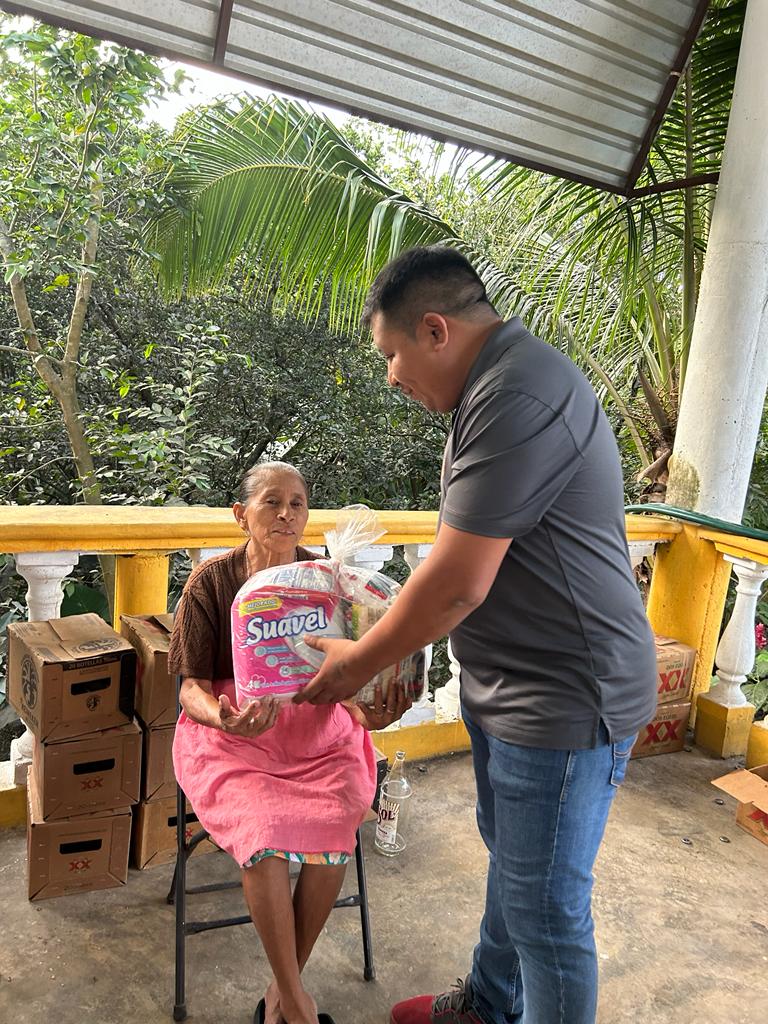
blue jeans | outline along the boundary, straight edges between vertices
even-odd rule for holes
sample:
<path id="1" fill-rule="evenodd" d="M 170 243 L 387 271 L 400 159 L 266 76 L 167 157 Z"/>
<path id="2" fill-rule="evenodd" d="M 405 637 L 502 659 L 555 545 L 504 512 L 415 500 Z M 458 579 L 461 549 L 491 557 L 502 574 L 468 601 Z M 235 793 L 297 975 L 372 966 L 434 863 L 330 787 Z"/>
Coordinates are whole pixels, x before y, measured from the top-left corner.
<path id="1" fill-rule="evenodd" d="M 614 795 L 625 774 L 635 736 L 610 745 L 606 738 L 594 749 L 566 751 L 526 747 L 504 742 L 486 733 L 465 715 L 464 720 L 470 735 L 477 786 L 477 817 L 479 829 L 489 852 L 486 904 L 469 982 L 469 997 L 474 1010 L 487 1024 L 594 1024 L 597 998 L 597 964 L 591 908 L 592 870 Z"/>

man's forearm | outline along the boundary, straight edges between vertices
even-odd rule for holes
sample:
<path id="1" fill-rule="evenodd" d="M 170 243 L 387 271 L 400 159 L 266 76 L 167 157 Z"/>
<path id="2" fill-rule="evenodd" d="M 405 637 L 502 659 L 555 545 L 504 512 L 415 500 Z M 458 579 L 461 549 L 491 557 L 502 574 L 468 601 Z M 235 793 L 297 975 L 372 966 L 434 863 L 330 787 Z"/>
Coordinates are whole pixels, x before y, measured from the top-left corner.
<path id="1" fill-rule="evenodd" d="M 482 602 L 475 597 L 462 592 L 439 568 L 435 569 L 427 562 L 415 570 L 404 586 L 393 605 L 381 620 L 368 631 L 350 650 L 345 659 L 347 669 L 364 682 L 383 669 L 406 657 L 422 647 L 446 635 Z"/>

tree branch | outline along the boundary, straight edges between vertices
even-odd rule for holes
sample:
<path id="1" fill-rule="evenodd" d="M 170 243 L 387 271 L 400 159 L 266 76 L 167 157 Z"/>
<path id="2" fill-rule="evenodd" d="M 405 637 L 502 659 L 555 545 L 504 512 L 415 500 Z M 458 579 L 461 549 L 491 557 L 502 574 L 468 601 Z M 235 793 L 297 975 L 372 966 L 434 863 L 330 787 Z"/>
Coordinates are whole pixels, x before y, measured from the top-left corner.
<path id="1" fill-rule="evenodd" d="M 98 243 L 101 211 L 103 204 L 103 185 L 100 178 L 96 178 L 91 188 L 92 206 L 85 227 L 85 242 L 83 246 L 81 260 L 83 269 L 79 277 L 68 332 L 63 362 L 63 376 L 71 383 L 74 379 L 74 373 L 78 358 L 84 323 L 95 276 L 92 269 L 95 263 Z"/>
<path id="2" fill-rule="evenodd" d="M 63 361 L 60 359 L 44 352 L 36 353 L 26 348 L 18 346 L 0 345 L 0 351 L 6 352 L 21 356 L 29 356 L 35 364 L 42 359 L 54 364 L 62 365 Z M 81 367 L 82 363 L 77 365 Z"/>
<path id="3" fill-rule="evenodd" d="M 32 356 L 36 370 L 53 395 L 60 401 L 62 393 L 62 379 L 52 366 L 41 346 L 33 315 L 28 303 L 24 281 L 18 273 L 13 273 L 9 285 L 19 325 L 21 329 L 27 349 Z M 6 263 L 10 263 L 14 250 L 13 243 L 6 224 L 0 218 L 0 250 Z"/>

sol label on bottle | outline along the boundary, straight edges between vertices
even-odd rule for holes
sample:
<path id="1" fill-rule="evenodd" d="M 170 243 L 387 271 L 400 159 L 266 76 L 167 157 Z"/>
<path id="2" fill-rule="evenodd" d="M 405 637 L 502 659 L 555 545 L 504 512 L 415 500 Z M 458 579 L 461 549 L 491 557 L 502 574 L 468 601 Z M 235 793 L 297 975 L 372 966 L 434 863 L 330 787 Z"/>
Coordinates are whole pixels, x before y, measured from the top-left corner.
<path id="1" fill-rule="evenodd" d="M 376 837 L 379 842 L 384 844 L 393 845 L 396 843 L 399 808 L 399 802 L 382 798 L 380 801 L 376 833 Z"/>

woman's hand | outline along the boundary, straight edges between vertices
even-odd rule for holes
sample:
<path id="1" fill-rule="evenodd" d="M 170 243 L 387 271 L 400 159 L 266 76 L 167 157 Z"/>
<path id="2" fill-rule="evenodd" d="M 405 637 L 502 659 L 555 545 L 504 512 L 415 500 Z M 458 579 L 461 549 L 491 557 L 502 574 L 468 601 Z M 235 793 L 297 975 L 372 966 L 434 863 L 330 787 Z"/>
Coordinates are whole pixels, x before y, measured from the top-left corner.
<path id="1" fill-rule="evenodd" d="M 412 706 L 412 700 L 406 697 L 405 690 L 400 682 L 389 688 L 386 705 L 383 699 L 381 684 L 376 684 L 374 688 L 374 705 L 367 704 L 361 701 L 343 703 L 352 716 L 367 730 L 380 730 L 400 719 L 405 712 Z"/>
<path id="2" fill-rule="evenodd" d="M 218 697 L 220 729 L 227 733 L 247 738 L 253 738 L 263 733 L 274 726 L 280 711 L 281 702 L 272 697 L 268 697 L 262 700 L 249 703 L 242 711 L 233 706 L 227 695 L 223 694 Z"/>

